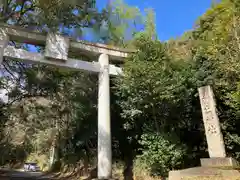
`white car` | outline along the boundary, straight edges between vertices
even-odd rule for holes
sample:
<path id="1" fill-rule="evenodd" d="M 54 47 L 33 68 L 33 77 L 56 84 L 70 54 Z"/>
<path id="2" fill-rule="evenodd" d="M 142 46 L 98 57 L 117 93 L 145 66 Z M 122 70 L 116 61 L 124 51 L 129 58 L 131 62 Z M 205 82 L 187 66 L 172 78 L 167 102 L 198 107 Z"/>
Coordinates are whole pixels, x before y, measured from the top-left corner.
<path id="1" fill-rule="evenodd" d="M 40 167 L 36 164 L 38 163 L 24 163 L 24 171 L 31 171 L 36 172 L 40 171 Z"/>

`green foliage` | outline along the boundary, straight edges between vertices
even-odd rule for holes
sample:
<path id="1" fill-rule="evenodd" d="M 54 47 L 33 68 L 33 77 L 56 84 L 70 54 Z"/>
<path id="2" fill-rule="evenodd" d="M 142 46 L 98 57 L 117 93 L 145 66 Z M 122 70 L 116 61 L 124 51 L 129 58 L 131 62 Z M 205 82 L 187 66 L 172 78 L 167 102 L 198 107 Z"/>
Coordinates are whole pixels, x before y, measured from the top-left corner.
<path id="1" fill-rule="evenodd" d="M 147 15 L 146 14 L 145 30 L 145 31 L 149 36 L 150 37 L 155 40 L 157 39 L 156 27 L 155 20 L 155 12 L 151 9 L 146 9 L 145 11 Z"/>
<path id="2" fill-rule="evenodd" d="M 142 154 L 138 156 L 137 155 L 136 166 L 144 171 L 145 170 L 151 171 L 151 175 L 156 176 L 163 176 L 161 177 L 167 176 L 169 171 L 175 169 L 180 168 L 183 161 L 183 159 L 186 153 L 186 150 L 183 145 L 178 142 L 174 142 L 175 138 L 174 140 L 172 133 L 171 135 L 153 134 L 152 133 L 148 134 L 143 134 L 141 138 L 140 144 L 142 145 Z"/>
<path id="3" fill-rule="evenodd" d="M 138 163 L 156 174 L 166 175 L 167 171 L 175 167 L 184 166 L 182 159 L 183 156 L 191 156 L 192 159 L 196 158 L 200 152 L 193 152 L 193 149 L 203 146 L 202 139 L 200 138 L 202 131 L 200 109 L 198 100 L 196 96 L 197 84 L 196 65 L 190 61 L 177 61 L 169 56 L 166 44 L 162 43 L 157 40 L 153 40 L 148 34 L 148 32 L 144 32 L 137 35 L 134 44 L 138 52 L 127 59 L 124 68 L 124 77 L 118 80 L 117 84 L 118 90 L 117 94 L 122 100 L 118 103 L 122 109 L 122 117 L 125 120 L 123 125 L 127 132 L 136 132 L 131 135 L 131 139 L 142 140 L 140 144 L 144 145 L 143 156 L 139 155 L 145 160 Z M 178 148 L 177 144 L 174 144 L 174 139 L 170 136 L 171 141 L 160 134 L 176 134 L 179 138 L 179 142 L 187 143 L 186 150 Z M 188 139 L 194 135 L 195 141 Z M 173 158 L 174 163 L 170 162 L 168 158 Z M 194 131 L 195 128 L 199 128 L 199 133 Z M 166 156 L 163 157 L 163 151 Z"/>
<path id="4" fill-rule="evenodd" d="M 240 82 L 237 86 L 237 90 L 235 92 L 229 93 L 231 100 L 230 106 L 231 104 L 235 110 L 236 109 L 238 114 L 239 112 L 240 114 L 239 109 L 240 111 Z"/>
<path id="5" fill-rule="evenodd" d="M 1 160 L 1 165 L 12 159 L 23 161 L 28 155 L 34 159 L 33 155 L 40 154 L 48 158 L 53 154 L 57 161 L 71 153 L 78 151 L 82 151 L 87 146 L 89 147 L 88 151 L 89 155 L 93 151 L 88 144 L 91 144 L 91 136 L 96 138 L 95 132 L 96 128 L 94 124 L 96 117 L 96 76 L 78 72 L 70 72 L 43 65 L 38 65 L 26 64 L 9 59 L 5 59 L 1 70 L 4 75 L 1 79 L 1 86 L 7 92 L 8 98 L 7 102 L 1 104 L 0 141 L 0 152 L 5 155 Z M 91 22 L 100 22 L 105 18 L 104 14 L 97 12 L 94 8 L 94 2 L 86 1 L 78 1 L 76 5 L 70 2 L 41 0 L 37 1 L 14 1 L 7 1 L 1 13 L 2 21 L 27 28 L 37 31 L 58 31 L 65 34 L 67 32 L 61 27 L 81 29 L 86 27 L 93 28 L 94 25 L 100 26 L 100 24 L 95 24 Z M 28 45 L 17 44 L 11 41 L 12 46 L 28 48 Z M 81 141 L 82 146 L 78 148 L 79 141 Z M 39 51 L 43 48 L 36 47 Z M 77 37 L 81 36 L 83 34 L 78 34 Z M 46 164 L 50 163 L 47 160 Z"/>
<path id="6" fill-rule="evenodd" d="M 238 152 L 240 147 L 240 143 L 239 139 L 240 135 L 238 132 L 239 124 L 239 99 L 238 97 L 240 77 L 239 60 L 240 45 L 239 36 L 239 20 L 240 16 L 239 11 L 239 1 L 223 0 L 208 10 L 200 19 L 198 23 L 198 27 L 193 32 L 193 36 L 197 46 L 194 47 L 194 58 L 199 60 L 203 63 L 198 63 L 199 70 L 197 72 L 205 79 L 201 84 L 211 84 L 214 86 L 216 98 L 218 103 L 218 107 L 220 118 L 222 121 L 223 132 L 225 137 L 225 141 L 228 153 L 237 158 L 239 158 Z"/>
<path id="7" fill-rule="evenodd" d="M 107 12 L 107 17 L 108 17 L 104 24 L 102 28 L 103 29 L 101 35 L 100 33 L 101 40 L 102 38 L 106 44 L 122 47 L 126 47 L 128 44 L 132 39 L 134 34 L 139 31 L 139 25 L 140 27 L 143 23 L 143 18 L 138 8 L 129 6 L 122 0 L 115 0 L 110 4 L 108 5 Z"/>
<path id="8" fill-rule="evenodd" d="M 128 175 L 134 165 L 136 172 L 145 171 L 150 175 L 158 175 L 165 176 L 169 170 L 190 167 L 199 165 L 199 158 L 208 157 L 207 148 L 197 88 L 204 85 L 212 85 L 217 102 L 217 107 L 228 155 L 240 159 L 240 153 L 240 93 L 240 70 L 239 66 L 240 48 L 240 18 L 239 1 L 224 0 L 213 5 L 204 15 L 200 17 L 194 30 L 187 32 L 181 37 L 163 43 L 157 40 L 154 12 L 148 9 L 144 17 L 137 8 L 128 5 L 122 1 L 115 1 L 101 12 L 94 11 L 94 2 L 87 5 L 85 0 L 74 6 L 72 2 L 41 0 L 38 1 L 6 1 L 9 8 L 2 9 L 1 20 L 10 23 L 39 31 L 59 31 L 65 34 L 69 34 L 62 27 L 75 28 L 76 37 L 81 37 L 83 28 L 87 27 L 97 33 L 97 41 L 102 41 L 109 45 L 114 45 L 137 49 L 136 53 L 127 58 L 124 65 L 124 77 L 111 78 L 111 112 L 113 141 L 113 160 L 124 161 L 124 177 Z M 0 84 L 7 92 L 9 98 L 7 102 L 1 102 L 0 144 L 1 164 L 14 159 L 22 161 L 26 158 L 39 161 L 42 166 L 47 166 L 52 156 L 56 163 L 65 166 L 76 166 L 80 161 L 87 170 L 89 164 L 94 164 L 97 152 L 97 76 L 79 72 L 70 72 L 46 66 L 25 64 L 7 58 L 3 63 L 2 71 L 5 76 L 1 77 Z M 11 43 L 17 47 L 24 45 Z M 43 158 L 35 158 L 39 155 Z"/>

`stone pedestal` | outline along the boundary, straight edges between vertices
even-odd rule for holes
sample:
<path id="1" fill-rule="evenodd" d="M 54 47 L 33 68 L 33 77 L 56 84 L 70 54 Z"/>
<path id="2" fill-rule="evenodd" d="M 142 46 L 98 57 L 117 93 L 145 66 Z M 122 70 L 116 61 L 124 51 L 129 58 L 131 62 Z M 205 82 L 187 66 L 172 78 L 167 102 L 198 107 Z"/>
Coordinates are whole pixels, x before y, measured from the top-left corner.
<path id="1" fill-rule="evenodd" d="M 201 166 L 204 167 L 210 167 L 225 168 L 229 167 L 230 168 L 236 168 L 240 165 L 239 164 L 235 159 L 231 158 L 204 158 L 200 160 L 201 162 Z"/>
<path id="2" fill-rule="evenodd" d="M 240 180 L 240 174 L 239 170 L 237 170 L 239 164 L 235 159 L 231 158 L 203 158 L 205 159 L 201 159 L 201 167 L 198 167 L 181 170 L 175 171 L 170 171 L 169 174 L 169 179 L 167 180 Z"/>
<path id="3" fill-rule="evenodd" d="M 206 167 L 194 167 L 196 168 L 191 168 L 183 170 L 175 171 L 170 171 L 169 174 L 169 179 L 167 180 L 240 180 L 240 172 L 237 170 L 231 169 L 233 170 L 227 169 L 214 168 Z"/>

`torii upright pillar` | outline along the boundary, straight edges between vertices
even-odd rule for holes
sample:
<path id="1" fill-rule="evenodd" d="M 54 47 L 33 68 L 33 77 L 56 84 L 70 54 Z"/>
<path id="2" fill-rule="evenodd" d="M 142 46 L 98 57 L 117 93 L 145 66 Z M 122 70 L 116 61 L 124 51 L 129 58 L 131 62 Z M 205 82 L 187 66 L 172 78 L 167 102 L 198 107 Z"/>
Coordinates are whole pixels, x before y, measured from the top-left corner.
<path id="1" fill-rule="evenodd" d="M 111 130 L 110 109 L 110 91 L 109 64 L 109 59 L 108 55 L 104 54 L 101 54 L 99 58 L 99 63 L 101 68 L 100 71 L 99 75 L 98 106 L 98 179 L 110 179 L 112 175 L 112 159 L 111 138 Z"/>

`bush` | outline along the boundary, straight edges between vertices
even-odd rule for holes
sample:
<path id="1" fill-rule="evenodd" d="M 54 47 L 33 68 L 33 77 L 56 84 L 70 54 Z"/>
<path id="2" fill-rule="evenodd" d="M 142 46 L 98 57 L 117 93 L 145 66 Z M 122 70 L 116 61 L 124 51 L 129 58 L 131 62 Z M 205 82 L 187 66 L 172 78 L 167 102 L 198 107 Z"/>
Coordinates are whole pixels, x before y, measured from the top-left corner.
<path id="1" fill-rule="evenodd" d="M 174 139 L 171 135 L 171 137 L 167 135 L 160 135 L 152 133 L 150 134 L 146 134 L 142 135 L 140 143 L 142 146 L 142 154 L 138 156 L 137 157 L 135 161 L 135 171 L 136 173 L 141 172 L 150 173 L 150 175 L 155 176 L 160 176 L 164 177 L 167 176 L 169 171 L 176 168 L 180 168 L 183 162 L 184 156 L 186 153 L 186 149 L 183 145 L 179 145 L 175 139 L 175 143 L 174 141 L 169 139 Z"/>

